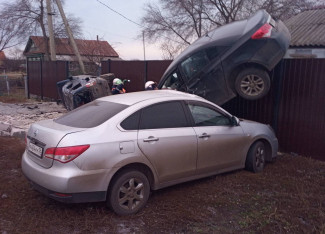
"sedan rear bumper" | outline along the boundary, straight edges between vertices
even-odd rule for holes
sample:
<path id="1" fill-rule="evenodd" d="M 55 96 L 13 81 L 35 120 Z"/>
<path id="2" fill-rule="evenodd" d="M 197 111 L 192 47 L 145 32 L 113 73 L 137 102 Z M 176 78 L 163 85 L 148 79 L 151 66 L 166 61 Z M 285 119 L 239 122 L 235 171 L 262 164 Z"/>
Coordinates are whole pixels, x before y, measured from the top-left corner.
<path id="1" fill-rule="evenodd" d="M 59 193 L 48 189 L 39 185 L 32 181 L 27 177 L 26 177 L 29 181 L 32 187 L 44 195 L 60 202 L 67 203 L 75 203 L 92 202 L 105 201 L 106 199 L 106 191 L 91 192 L 75 193 Z"/>
<path id="2" fill-rule="evenodd" d="M 102 201 L 106 200 L 106 196 L 111 170 L 107 169 L 93 170 L 84 171 L 79 169 L 72 161 L 64 165 L 58 162 L 54 162 L 52 168 L 44 168 L 31 160 L 25 151 L 22 158 L 22 169 L 23 173 L 31 183 L 34 188 L 44 194 L 56 200 L 64 202 L 85 202 Z"/>

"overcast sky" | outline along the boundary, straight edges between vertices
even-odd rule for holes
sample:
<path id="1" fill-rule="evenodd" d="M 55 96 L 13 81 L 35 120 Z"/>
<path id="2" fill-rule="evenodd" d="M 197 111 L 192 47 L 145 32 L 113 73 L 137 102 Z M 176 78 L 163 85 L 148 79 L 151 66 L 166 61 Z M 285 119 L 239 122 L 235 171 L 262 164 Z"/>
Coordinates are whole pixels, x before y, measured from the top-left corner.
<path id="1" fill-rule="evenodd" d="M 70 13 L 82 19 L 83 32 L 85 39 L 90 39 L 95 40 L 97 35 L 98 35 L 100 39 L 108 41 L 118 53 L 122 59 L 130 60 L 133 59 L 138 59 L 143 60 L 144 56 L 142 38 L 138 38 L 138 35 L 141 34 L 141 27 L 127 20 L 121 16 L 115 13 L 100 3 L 96 0 L 65 0 L 65 4 L 64 7 L 66 14 Z M 145 14 L 143 8 L 145 3 L 158 1 L 156 0 L 98 0 L 100 1 L 133 21 L 140 24 L 141 17 Z M 162 59 L 161 53 L 159 45 L 145 43 L 146 60 L 155 59 Z M 9 0 L 0 0 L 0 3 L 11 1 Z M 21 47 L 24 48 L 25 44 Z"/>
<path id="2" fill-rule="evenodd" d="M 96 39 L 96 35 L 98 35 L 100 39 L 108 41 L 123 59 L 142 59 L 144 58 L 142 38 L 138 38 L 138 35 L 141 34 L 141 27 L 127 20 L 109 9 L 100 3 L 101 2 L 135 22 L 140 24 L 141 17 L 145 14 L 143 8 L 146 3 L 155 1 L 157 0 L 99 0 L 100 2 L 96 0 L 65 0 L 65 9 L 66 13 L 71 13 L 83 20 L 83 32 L 86 39 Z M 146 59 L 162 59 L 159 45 L 150 44 L 146 43 Z"/>

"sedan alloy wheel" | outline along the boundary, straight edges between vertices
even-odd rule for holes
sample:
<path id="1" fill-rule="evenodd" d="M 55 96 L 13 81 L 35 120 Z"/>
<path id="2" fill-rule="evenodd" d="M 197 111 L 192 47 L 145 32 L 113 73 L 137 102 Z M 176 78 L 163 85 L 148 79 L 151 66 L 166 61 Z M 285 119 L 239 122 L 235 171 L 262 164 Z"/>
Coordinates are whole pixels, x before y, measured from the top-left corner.
<path id="1" fill-rule="evenodd" d="M 126 171 L 118 175 L 114 181 L 112 187 L 109 192 L 110 194 L 108 202 L 111 207 L 116 213 L 120 215 L 124 215 L 133 214 L 139 211 L 146 203 L 149 197 L 150 190 L 150 186 L 147 177 L 143 173 L 138 171 L 130 170 L 131 171 Z"/>

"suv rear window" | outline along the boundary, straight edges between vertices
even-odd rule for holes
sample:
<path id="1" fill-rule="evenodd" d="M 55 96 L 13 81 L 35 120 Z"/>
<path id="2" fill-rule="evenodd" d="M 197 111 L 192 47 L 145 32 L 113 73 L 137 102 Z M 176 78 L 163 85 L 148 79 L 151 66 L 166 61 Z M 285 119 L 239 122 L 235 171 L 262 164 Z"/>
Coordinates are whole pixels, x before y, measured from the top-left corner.
<path id="1" fill-rule="evenodd" d="M 94 100 L 96 101 L 91 102 L 71 111 L 64 115 L 53 121 L 63 125 L 74 127 L 81 128 L 90 128 L 95 127 L 103 123 L 121 111 L 129 106 L 112 102 L 102 101 Z"/>

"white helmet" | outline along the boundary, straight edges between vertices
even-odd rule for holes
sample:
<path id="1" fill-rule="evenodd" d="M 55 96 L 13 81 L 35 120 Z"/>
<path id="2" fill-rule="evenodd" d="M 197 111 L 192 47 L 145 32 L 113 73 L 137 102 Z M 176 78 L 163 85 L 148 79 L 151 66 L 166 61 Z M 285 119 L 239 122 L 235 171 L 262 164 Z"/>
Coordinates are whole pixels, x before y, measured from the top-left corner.
<path id="1" fill-rule="evenodd" d="M 119 78 L 115 78 L 113 81 L 113 85 L 119 85 L 124 83 L 119 79 Z"/>
<path id="2" fill-rule="evenodd" d="M 155 82 L 153 81 L 147 81 L 145 84 L 145 89 L 147 89 L 151 86 L 155 84 Z"/>

